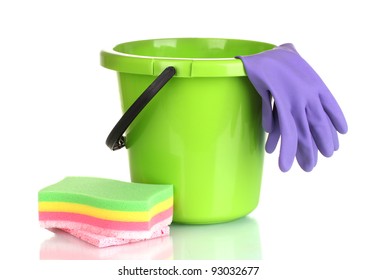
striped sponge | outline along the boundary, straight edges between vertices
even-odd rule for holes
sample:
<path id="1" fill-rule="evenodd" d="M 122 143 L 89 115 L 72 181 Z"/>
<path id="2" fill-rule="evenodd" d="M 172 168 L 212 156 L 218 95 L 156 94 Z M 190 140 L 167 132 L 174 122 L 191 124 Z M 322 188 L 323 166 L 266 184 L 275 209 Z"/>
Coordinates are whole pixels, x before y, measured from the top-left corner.
<path id="1" fill-rule="evenodd" d="M 61 181 L 39 191 L 38 196 L 39 220 L 42 227 L 47 228 L 56 228 L 61 229 L 81 239 L 99 247 L 104 247 L 123 244 L 168 235 L 169 233 L 169 225 L 172 221 L 173 205 L 173 190 L 172 185 L 157 185 L 130 183 L 101 178 L 85 177 L 67 177 Z"/>

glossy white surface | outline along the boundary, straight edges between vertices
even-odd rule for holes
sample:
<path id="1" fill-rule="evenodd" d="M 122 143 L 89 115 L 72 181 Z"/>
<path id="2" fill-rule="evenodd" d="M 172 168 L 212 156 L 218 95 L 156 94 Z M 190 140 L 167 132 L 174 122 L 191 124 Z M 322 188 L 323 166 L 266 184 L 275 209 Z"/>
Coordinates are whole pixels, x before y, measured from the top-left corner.
<path id="1" fill-rule="evenodd" d="M 122 246 L 114 246 L 106 248 L 98 248 L 88 244 L 64 232 L 57 230 L 53 232 L 41 232 L 40 258 L 43 260 L 52 259 L 56 260 L 69 259 L 80 259 L 87 260 L 110 259 L 141 260 L 214 260 L 230 259 L 231 260 L 248 259 L 261 259 L 261 252 L 259 231 L 257 223 L 254 219 L 247 217 L 235 221 L 227 223 L 211 225 L 188 225 L 172 224 L 170 236 L 129 244 Z M 47 231 L 42 228 L 41 231 Z"/>
<path id="2" fill-rule="evenodd" d="M 227 250 L 229 258 L 241 257 L 262 258 L 265 265 L 265 271 L 275 272 L 275 279 L 376 279 L 375 261 L 376 243 L 375 109 L 376 99 L 375 89 L 376 41 L 374 29 L 376 22 L 372 1 L 301 1 L 295 0 L 276 1 L 166 1 L 29 1 L 2 1 L 0 5 L 0 101 L 1 141 L 0 150 L 1 172 L 1 253 L 3 261 L 0 273 L 2 279 L 60 279 L 61 269 L 67 273 L 88 278 L 91 271 L 71 270 L 66 262 L 51 276 L 43 268 L 53 266 L 57 263 L 39 261 L 42 251 L 57 259 L 60 253 L 71 259 L 85 258 L 98 259 L 130 259 L 134 249 L 136 258 L 155 259 L 160 254 L 177 258 L 213 258 Z M 67 176 L 95 176 L 129 181 L 126 151 L 111 152 L 105 145 L 107 134 L 120 116 L 120 106 L 116 74 L 99 66 L 99 51 L 120 42 L 143 39 L 177 37 L 223 37 L 251 39 L 279 44 L 291 42 L 320 75 L 334 94 L 348 119 L 349 133 L 340 138 L 340 148 L 331 159 L 320 157 L 317 167 L 310 173 L 304 173 L 296 165 L 287 173 L 280 172 L 277 165 L 278 154 L 266 155 L 260 203 L 257 209 L 250 215 L 251 221 L 257 222 L 258 230 L 247 228 L 241 235 L 225 225 L 208 236 L 204 230 L 184 226 L 173 228 L 171 237 L 100 252 L 67 236 L 59 235 L 55 236 L 38 227 L 37 194 L 38 190 Z M 90 264 L 93 271 L 109 264 L 105 262 Z M 202 251 L 196 244 L 207 245 L 208 250 Z M 114 276 L 107 273 L 103 279 L 110 279 Z M 238 246 L 253 249 L 241 251 Z"/>

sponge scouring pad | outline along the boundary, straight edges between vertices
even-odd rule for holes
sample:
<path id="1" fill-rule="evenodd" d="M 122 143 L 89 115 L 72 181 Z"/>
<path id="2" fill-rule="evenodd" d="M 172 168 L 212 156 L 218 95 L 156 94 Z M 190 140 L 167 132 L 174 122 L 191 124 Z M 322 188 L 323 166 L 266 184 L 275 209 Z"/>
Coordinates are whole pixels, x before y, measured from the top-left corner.
<path id="1" fill-rule="evenodd" d="M 39 219 L 42 227 L 47 228 L 59 228 L 94 245 L 101 247 L 143 240 L 166 235 L 170 232 L 168 226 L 172 222 L 173 200 L 173 192 L 172 185 L 157 185 L 130 183 L 107 179 L 88 177 L 67 177 L 61 181 L 39 191 L 38 196 Z"/>

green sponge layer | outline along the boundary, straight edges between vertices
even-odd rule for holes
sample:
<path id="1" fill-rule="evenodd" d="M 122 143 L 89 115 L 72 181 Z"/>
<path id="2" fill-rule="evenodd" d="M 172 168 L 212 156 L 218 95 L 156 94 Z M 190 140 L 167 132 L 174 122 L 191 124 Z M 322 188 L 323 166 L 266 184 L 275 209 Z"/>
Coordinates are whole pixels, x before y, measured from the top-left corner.
<path id="1" fill-rule="evenodd" d="M 38 196 L 38 201 L 59 202 L 67 202 L 83 204 L 91 206 L 110 210 L 129 211 L 147 211 L 157 204 L 173 196 L 173 189 L 172 185 L 158 185 L 134 183 L 129 183 L 115 180 L 90 177 L 66 177 L 61 181 L 50 186 L 46 187 L 39 191 Z"/>

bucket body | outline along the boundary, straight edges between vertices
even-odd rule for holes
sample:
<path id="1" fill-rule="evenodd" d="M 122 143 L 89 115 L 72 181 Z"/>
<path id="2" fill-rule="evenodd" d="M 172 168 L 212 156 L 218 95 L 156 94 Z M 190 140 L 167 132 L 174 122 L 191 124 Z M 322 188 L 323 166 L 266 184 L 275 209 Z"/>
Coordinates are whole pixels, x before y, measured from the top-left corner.
<path id="1" fill-rule="evenodd" d="M 126 131 L 129 163 L 132 182 L 174 185 L 174 222 L 198 224 L 217 223 L 233 220 L 249 214 L 258 204 L 262 176 L 264 135 L 261 125 L 261 99 L 247 78 L 241 61 L 233 57 L 240 55 L 247 55 L 270 49 L 274 46 L 266 43 L 242 40 L 222 39 L 181 38 L 177 39 L 161 39 L 132 42 L 120 44 L 110 51 L 102 51 L 102 66 L 118 71 L 118 77 L 123 111 L 127 110 L 138 97 L 164 68 L 171 66 L 176 67 L 176 75 L 162 89 L 137 117 Z"/>

